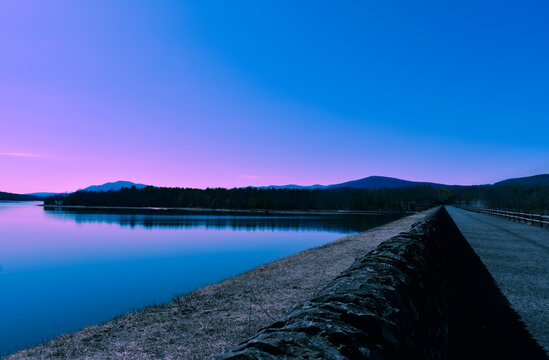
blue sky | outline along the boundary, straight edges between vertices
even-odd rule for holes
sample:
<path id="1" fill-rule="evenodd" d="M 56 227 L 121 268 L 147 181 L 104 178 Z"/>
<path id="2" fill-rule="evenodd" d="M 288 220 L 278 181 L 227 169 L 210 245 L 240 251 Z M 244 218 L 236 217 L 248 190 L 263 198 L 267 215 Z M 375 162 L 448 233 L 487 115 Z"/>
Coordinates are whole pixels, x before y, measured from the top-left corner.
<path id="1" fill-rule="evenodd" d="M 377 174 L 408 179 L 462 184 L 491 183 L 505 178 L 549 172 L 549 47 L 548 2 L 419 2 L 397 1 L 370 2 L 194 1 L 22 1 L 0 4 L 0 120 L 4 130 L 0 136 L 0 165 L 5 169 L 0 190 L 19 192 L 72 190 L 92 184 L 121 179 L 166 186 L 243 186 L 247 185 L 335 183 Z"/>

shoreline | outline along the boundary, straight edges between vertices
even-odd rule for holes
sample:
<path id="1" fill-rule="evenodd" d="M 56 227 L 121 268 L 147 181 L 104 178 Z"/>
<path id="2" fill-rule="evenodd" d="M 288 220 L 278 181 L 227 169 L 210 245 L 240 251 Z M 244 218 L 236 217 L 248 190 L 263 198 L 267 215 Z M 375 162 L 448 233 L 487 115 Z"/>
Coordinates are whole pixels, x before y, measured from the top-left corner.
<path id="1" fill-rule="evenodd" d="M 307 214 L 330 215 L 342 214 L 373 215 L 394 214 L 398 213 L 411 214 L 418 213 L 415 211 L 377 210 L 364 211 L 352 210 L 281 210 L 259 209 L 219 209 L 209 208 L 167 207 L 155 207 L 123 206 L 99 206 L 77 205 L 52 205 L 38 204 L 37 206 L 48 208 L 77 209 L 88 210 L 98 209 L 99 210 L 136 210 L 159 211 L 173 211 L 196 212 L 208 212 L 231 213 L 242 213 L 265 214 Z"/>
<path id="2" fill-rule="evenodd" d="M 314 295 L 330 281 L 351 265 L 356 258 L 372 250 L 382 242 L 410 228 L 415 223 L 434 210 L 430 209 L 354 235 L 347 236 L 317 248 L 306 250 L 291 256 L 255 268 L 249 271 L 176 298 L 172 302 L 148 307 L 143 310 L 127 313 L 101 324 L 88 327 L 75 333 L 63 335 L 43 344 L 4 357 L 3 359 L 41 359 L 45 358 L 80 359 L 159 359 L 206 359 L 235 345 L 261 328 L 273 323 L 291 308 Z"/>

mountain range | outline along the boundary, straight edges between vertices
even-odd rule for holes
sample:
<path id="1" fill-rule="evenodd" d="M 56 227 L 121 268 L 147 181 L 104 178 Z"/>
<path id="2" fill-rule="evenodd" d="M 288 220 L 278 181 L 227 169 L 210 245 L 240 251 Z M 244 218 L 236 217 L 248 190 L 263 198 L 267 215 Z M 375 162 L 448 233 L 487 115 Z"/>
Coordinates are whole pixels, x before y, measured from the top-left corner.
<path id="1" fill-rule="evenodd" d="M 465 186 L 459 185 L 452 185 L 428 182 L 422 182 L 410 181 L 396 178 L 380 176 L 372 176 L 364 178 L 336 184 L 326 185 L 321 185 L 317 184 L 308 186 L 296 185 L 297 184 L 263 186 L 258 188 L 289 189 L 322 189 L 345 188 L 396 188 L 411 187 L 421 185 L 430 185 L 436 188 L 444 188 L 451 189 Z M 549 185 L 549 174 L 542 174 L 532 176 L 517 178 L 506 179 L 495 183 L 494 186 L 504 186 L 519 185 L 536 186 Z M 82 191 L 94 191 L 98 192 L 105 191 L 117 191 L 123 188 L 130 188 L 134 186 L 139 189 L 148 186 L 148 185 L 126 181 L 116 181 L 107 183 L 100 185 L 93 185 L 79 190 Z M 58 193 L 49 193 L 45 192 L 37 193 L 32 193 L 23 195 L 0 192 L 0 200 L 39 200 L 45 197 L 56 195 Z"/>
<path id="2" fill-rule="evenodd" d="M 436 188 L 447 188 L 456 186 L 436 183 L 426 182 L 419 182 L 404 180 L 396 178 L 379 176 L 372 176 L 360 179 L 332 185 L 329 185 L 328 188 L 396 188 L 411 187 L 421 185 L 430 185 Z"/>
<path id="3" fill-rule="evenodd" d="M 139 189 L 148 186 L 148 185 L 130 182 L 131 181 L 117 181 L 113 182 L 109 182 L 101 185 L 94 185 L 78 190 L 81 191 L 93 191 L 97 192 L 110 191 L 117 191 L 123 188 L 130 188 L 134 186 Z M 42 192 L 37 192 L 35 193 L 29 193 L 24 195 L 36 196 L 44 198 L 46 197 L 59 195 L 64 193 Z"/>
<path id="4" fill-rule="evenodd" d="M 453 185 L 428 182 L 422 182 L 410 181 L 391 177 L 377 176 L 372 176 L 364 178 L 336 184 L 326 185 L 316 185 L 304 186 L 292 184 L 288 185 L 274 185 L 262 187 L 260 188 L 289 189 L 309 189 L 344 188 L 396 188 L 411 187 L 421 185 L 430 185 L 436 188 L 445 188 L 449 189 L 463 187 L 465 185 Z M 533 176 L 509 179 L 498 182 L 492 185 L 500 186 L 513 185 L 530 185 L 534 186 L 539 185 L 549 185 L 549 174 L 542 174 Z"/>
<path id="5" fill-rule="evenodd" d="M 322 189 L 345 188 L 396 188 L 411 187 L 421 185 L 430 185 L 436 188 L 454 188 L 460 185 L 450 185 L 428 182 L 418 182 L 389 177 L 379 176 L 371 176 L 364 178 L 336 184 L 326 185 L 321 185 L 317 184 L 308 186 L 304 186 L 292 184 L 288 185 L 274 185 L 262 187 L 260 188 L 289 189 Z"/>
<path id="6" fill-rule="evenodd" d="M 123 188 L 130 188 L 134 186 L 139 189 L 148 186 L 148 185 L 130 182 L 131 181 L 118 181 L 114 182 L 110 182 L 100 185 L 95 185 L 89 186 L 83 189 L 79 189 L 82 191 L 93 191 L 97 192 L 108 191 L 117 191 Z"/>

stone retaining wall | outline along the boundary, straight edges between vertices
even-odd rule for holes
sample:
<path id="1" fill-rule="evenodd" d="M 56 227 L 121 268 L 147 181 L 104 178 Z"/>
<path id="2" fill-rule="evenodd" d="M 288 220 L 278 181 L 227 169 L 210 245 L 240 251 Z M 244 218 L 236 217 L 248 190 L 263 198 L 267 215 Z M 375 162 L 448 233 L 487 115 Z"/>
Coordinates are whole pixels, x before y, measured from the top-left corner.
<path id="1" fill-rule="evenodd" d="M 278 321 L 224 354 L 213 359 L 272 359 L 279 358 L 334 359 L 453 359 L 518 358 L 523 355 L 530 359 L 545 359 L 546 355 L 528 333 L 479 260 L 456 228 L 445 209 L 441 208 L 421 222 L 415 224 L 410 231 L 385 241 L 376 249 L 354 262 L 352 266 L 331 282 L 314 297 L 294 308 Z M 481 309 L 473 309 L 476 305 L 467 299 L 482 294 L 484 301 Z"/>

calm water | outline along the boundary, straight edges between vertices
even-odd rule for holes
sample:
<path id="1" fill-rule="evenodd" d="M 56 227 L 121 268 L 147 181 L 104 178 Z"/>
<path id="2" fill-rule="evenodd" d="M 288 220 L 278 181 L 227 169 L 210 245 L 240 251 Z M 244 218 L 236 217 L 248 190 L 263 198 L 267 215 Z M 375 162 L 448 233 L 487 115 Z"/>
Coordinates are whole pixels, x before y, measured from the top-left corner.
<path id="1" fill-rule="evenodd" d="M 0 202 L 0 355 L 38 343 L 63 333 L 108 320 L 114 316 L 152 304 L 170 301 L 173 296 L 216 282 L 260 265 L 337 239 L 347 234 L 358 232 L 398 219 L 401 215 L 352 215 L 256 216 L 232 214 L 147 211 L 73 211 L 47 210 L 34 203 Z"/>

